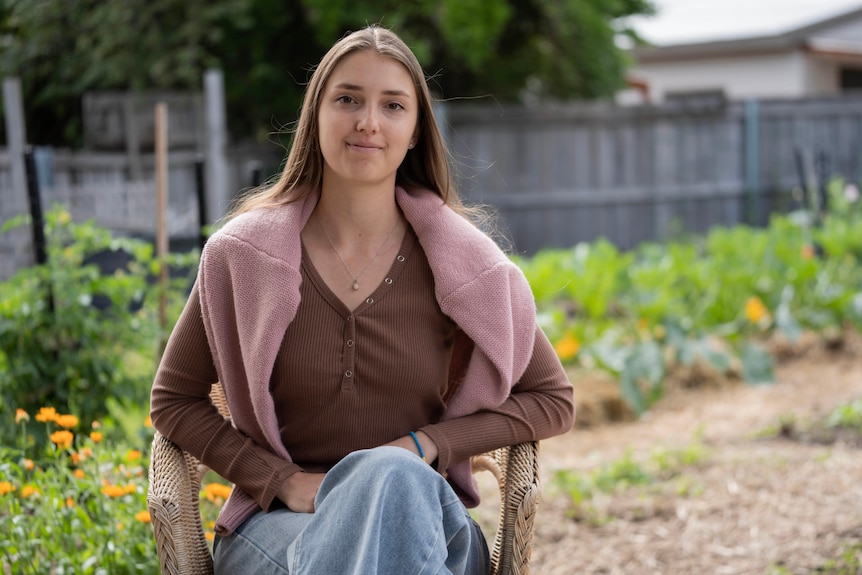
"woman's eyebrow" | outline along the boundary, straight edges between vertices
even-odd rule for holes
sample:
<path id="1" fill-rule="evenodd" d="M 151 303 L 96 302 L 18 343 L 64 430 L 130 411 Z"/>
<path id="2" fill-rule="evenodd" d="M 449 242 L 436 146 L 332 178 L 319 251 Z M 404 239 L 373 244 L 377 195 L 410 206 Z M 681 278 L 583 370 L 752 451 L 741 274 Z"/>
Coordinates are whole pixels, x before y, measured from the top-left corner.
<path id="1" fill-rule="evenodd" d="M 364 92 L 366 90 L 361 86 L 345 82 L 335 84 L 334 88 L 338 90 L 343 90 L 360 92 Z M 410 93 L 406 91 L 398 89 L 391 89 L 387 90 L 383 90 L 382 94 L 389 96 L 411 97 Z"/>

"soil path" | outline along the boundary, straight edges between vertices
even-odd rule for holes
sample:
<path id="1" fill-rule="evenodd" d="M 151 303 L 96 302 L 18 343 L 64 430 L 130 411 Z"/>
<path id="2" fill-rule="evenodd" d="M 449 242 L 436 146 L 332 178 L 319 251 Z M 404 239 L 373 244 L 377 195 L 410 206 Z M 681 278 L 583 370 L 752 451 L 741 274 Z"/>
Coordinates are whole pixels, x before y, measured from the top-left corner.
<path id="1" fill-rule="evenodd" d="M 776 370 L 776 385 L 755 388 L 739 384 L 673 391 L 640 421 L 578 428 L 563 436 L 542 443 L 540 454 L 544 493 L 538 517 L 532 568 L 535 575 L 610 574 L 725 574 L 766 575 L 814 573 L 860 573 L 828 567 L 851 545 L 858 556 L 862 537 L 862 451 L 857 440 L 821 443 L 765 434 L 782 426 L 800 430 L 830 414 L 838 406 L 862 397 L 862 338 L 853 335 L 841 351 L 810 349 L 801 357 L 782 362 Z M 629 454 L 636 461 L 647 461 L 654 449 L 681 449 L 694 444 L 703 445 L 701 462 L 683 468 L 674 479 L 631 488 L 592 500 L 594 521 L 573 520 L 570 499 L 552 478 L 559 469 L 586 475 Z"/>

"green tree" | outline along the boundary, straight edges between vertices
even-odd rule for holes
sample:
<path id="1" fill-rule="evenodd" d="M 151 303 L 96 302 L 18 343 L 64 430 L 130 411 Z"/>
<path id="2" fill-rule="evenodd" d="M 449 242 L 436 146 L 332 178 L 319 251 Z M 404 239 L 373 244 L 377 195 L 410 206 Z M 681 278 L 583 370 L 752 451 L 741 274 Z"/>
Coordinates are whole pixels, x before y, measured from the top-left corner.
<path id="1" fill-rule="evenodd" d="M 0 0 L 0 74 L 21 76 L 28 108 L 28 130 L 33 143 L 80 143 L 80 95 L 89 90 L 199 89 L 204 68 L 215 66 L 224 69 L 231 130 L 235 136 L 263 138 L 294 120 L 310 69 L 332 43 L 347 32 L 375 22 L 398 32 L 410 44 L 431 77 L 434 90 L 443 98 L 489 96 L 501 101 L 516 101 L 527 96 L 558 99 L 610 97 L 623 83 L 627 60 L 615 41 L 624 34 L 638 40 L 626 23 L 629 16 L 653 13 L 652 0 L 417 0 L 412 2 L 369 0 L 359 3 L 349 0 Z"/>

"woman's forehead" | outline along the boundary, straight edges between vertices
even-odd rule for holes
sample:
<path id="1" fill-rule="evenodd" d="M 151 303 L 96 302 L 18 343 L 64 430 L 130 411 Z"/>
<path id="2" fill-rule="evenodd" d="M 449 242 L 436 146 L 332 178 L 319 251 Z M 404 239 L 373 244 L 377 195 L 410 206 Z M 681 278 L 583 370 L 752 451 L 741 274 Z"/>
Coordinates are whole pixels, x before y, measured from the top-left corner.
<path id="1" fill-rule="evenodd" d="M 334 67 L 327 81 L 327 90 L 336 87 L 354 89 L 360 91 L 379 91 L 387 93 L 403 93 L 411 97 L 415 95 L 416 91 L 411 73 L 403 63 L 392 57 L 368 50 L 361 50 L 345 55 Z"/>

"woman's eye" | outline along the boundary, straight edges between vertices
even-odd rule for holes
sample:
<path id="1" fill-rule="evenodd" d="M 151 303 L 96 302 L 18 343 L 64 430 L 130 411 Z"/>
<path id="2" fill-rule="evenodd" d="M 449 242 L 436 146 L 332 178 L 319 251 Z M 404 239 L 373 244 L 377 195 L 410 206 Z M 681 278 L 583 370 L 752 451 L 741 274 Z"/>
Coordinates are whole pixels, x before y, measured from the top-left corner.
<path id="1" fill-rule="evenodd" d="M 351 96 L 343 95 L 336 98 L 336 101 L 340 103 L 345 103 L 345 104 L 354 102 L 354 100 Z"/>
<path id="2" fill-rule="evenodd" d="M 399 110 L 404 109 L 403 105 L 400 105 L 402 104 L 396 102 L 392 102 L 387 105 L 388 108 L 392 110 Z"/>

